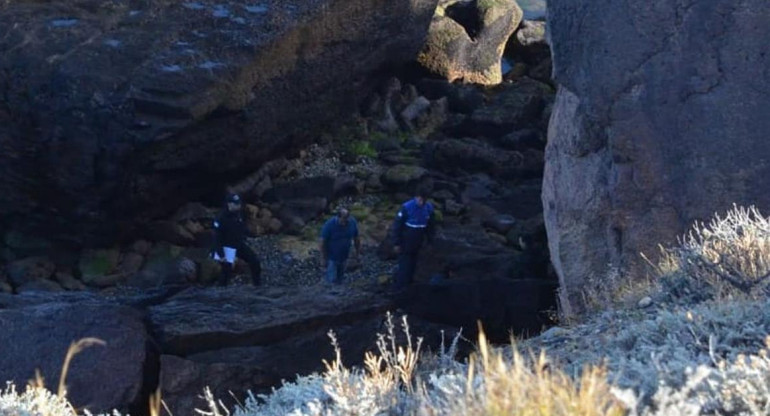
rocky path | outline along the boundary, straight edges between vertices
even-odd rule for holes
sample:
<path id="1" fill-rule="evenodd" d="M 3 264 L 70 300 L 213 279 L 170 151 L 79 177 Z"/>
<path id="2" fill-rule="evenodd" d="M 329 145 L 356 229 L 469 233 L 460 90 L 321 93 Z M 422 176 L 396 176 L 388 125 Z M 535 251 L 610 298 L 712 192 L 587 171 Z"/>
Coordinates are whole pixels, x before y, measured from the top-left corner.
<path id="1" fill-rule="evenodd" d="M 320 254 L 316 245 L 311 242 L 304 242 L 291 238 L 260 237 L 250 240 L 250 245 L 261 260 L 264 284 L 270 286 L 307 286 L 321 283 L 324 271 L 321 267 Z M 382 260 L 377 254 L 377 246 L 365 245 L 362 249 L 361 257 L 357 259 L 351 254 L 346 274 L 347 285 L 358 286 L 367 286 L 379 283 L 386 283 L 382 279 L 389 277 L 395 266 L 395 262 L 391 260 Z M 246 269 L 242 268 L 239 270 L 245 273 L 236 276 L 236 282 L 246 283 L 250 279 Z"/>

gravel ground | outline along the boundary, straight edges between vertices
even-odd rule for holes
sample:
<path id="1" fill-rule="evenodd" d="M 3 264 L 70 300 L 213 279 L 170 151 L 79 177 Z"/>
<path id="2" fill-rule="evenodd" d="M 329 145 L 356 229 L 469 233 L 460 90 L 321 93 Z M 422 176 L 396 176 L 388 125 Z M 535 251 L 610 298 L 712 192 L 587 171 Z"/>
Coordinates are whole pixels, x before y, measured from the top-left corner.
<path id="1" fill-rule="evenodd" d="M 324 272 L 320 266 L 320 255 L 315 242 L 298 242 L 300 250 L 287 250 L 281 245 L 286 236 L 263 236 L 250 240 L 250 244 L 261 261 L 263 284 L 271 286 L 293 286 L 318 284 L 322 282 Z M 348 174 L 360 177 L 381 171 L 382 167 L 374 160 L 363 157 L 359 158 L 358 163 L 351 165 L 341 161 L 336 151 L 330 147 L 314 144 L 305 149 L 304 164 L 296 160 L 291 173 L 284 180 L 322 176 L 337 176 L 343 174 Z M 376 255 L 376 246 L 363 245 L 360 261 L 349 260 L 345 284 L 357 286 L 374 284 L 383 276 L 390 276 L 395 268 L 395 261 L 383 261 Z M 381 198 L 375 195 L 367 194 L 339 199 L 333 203 L 332 208 L 342 205 L 350 207 L 356 204 L 369 207 L 376 205 Z M 248 271 L 242 271 L 235 281 L 248 282 Z"/>
<path id="2" fill-rule="evenodd" d="M 320 265 L 320 255 L 316 238 L 328 214 L 320 218 L 307 225 L 308 236 L 290 236 L 283 234 L 261 236 L 247 241 L 261 262 L 262 270 L 262 284 L 266 286 L 304 286 L 322 284 L 325 272 Z M 332 146 L 314 144 L 305 149 L 301 158 L 290 160 L 286 169 L 276 178 L 274 183 L 290 182 L 301 178 L 348 175 L 364 178 L 376 173 L 381 173 L 383 168 L 374 160 L 360 156 L 356 164 L 348 164 L 342 161 Z M 391 276 L 396 266 L 395 260 L 382 261 L 377 255 L 376 238 L 366 232 L 371 226 L 381 231 L 386 229 L 391 218 L 383 218 L 383 222 L 369 221 L 364 225 L 359 219 L 363 240 L 361 258 L 356 261 L 351 253 L 343 285 L 359 287 L 377 287 L 384 278 Z M 330 212 L 342 205 L 349 207 L 365 207 L 371 210 L 383 201 L 384 196 L 376 194 L 364 194 L 353 196 L 347 196 L 332 202 L 329 208 Z M 250 273 L 246 264 L 240 261 L 236 265 L 235 275 L 230 284 L 251 284 Z"/>
<path id="3" fill-rule="evenodd" d="M 322 283 L 324 271 L 320 268 L 320 254 L 316 247 L 310 250 L 309 255 L 303 256 L 282 249 L 279 236 L 267 236 L 250 240 L 250 245 L 261 261 L 263 284 L 269 286 L 304 286 Z M 348 271 L 346 272 L 344 285 L 361 286 L 375 286 L 382 276 L 390 276 L 395 269 L 396 261 L 383 261 L 376 255 L 376 246 L 363 246 L 361 256 L 358 261 L 351 258 L 348 262 Z M 250 281 L 246 270 L 237 276 L 236 282 L 244 283 Z"/>
<path id="4" fill-rule="evenodd" d="M 373 173 L 381 173 L 384 169 L 377 161 L 367 157 L 359 157 L 357 163 L 353 164 L 346 164 L 340 158 L 338 152 L 329 146 L 322 146 L 317 144 L 313 144 L 303 151 L 306 153 L 302 160 L 297 159 L 291 162 L 298 164 L 294 168 L 294 173 L 283 179 L 288 181 L 297 179 L 324 176 L 335 176 L 346 174 L 357 176 L 368 176 Z"/>

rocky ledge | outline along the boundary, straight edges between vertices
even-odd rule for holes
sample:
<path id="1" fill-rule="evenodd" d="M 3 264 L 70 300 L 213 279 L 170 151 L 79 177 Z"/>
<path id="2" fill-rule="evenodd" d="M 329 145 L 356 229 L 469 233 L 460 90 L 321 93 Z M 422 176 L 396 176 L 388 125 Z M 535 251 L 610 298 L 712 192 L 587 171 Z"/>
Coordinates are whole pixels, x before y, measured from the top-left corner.
<path id="1" fill-rule="evenodd" d="M 299 373 L 308 373 L 320 369 L 323 360 L 335 358 L 326 332 L 334 330 L 346 356 L 356 359 L 372 346 L 389 302 L 372 294 L 348 289 L 324 291 L 317 287 L 284 289 L 258 289 L 234 286 L 220 289 L 208 288 L 166 289 L 133 295 L 108 296 L 83 293 L 0 295 L 0 322 L 6 341 L 0 345 L 0 364 L 3 378 L 23 386 L 39 368 L 49 387 L 58 381 L 63 360 L 70 343 L 85 337 L 96 337 L 106 342 L 106 346 L 93 346 L 74 357 L 67 379 L 68 393 L 74 405 L 96 411 L 118 408 L 139 415 L 146 414 L 147 395 L 160 386 L 166 401 L 176 414 L 194 414 L 194 408 L 205 404 L 197 398 L 208 385 L 221 397 L 229 397 L 230 390 L 242 401 L 246 391 L 264 392 Z"/>
<path id="2" fill-rule="evenodd" d="M 307 133 L 352 113 L 376 84 L 378 71 L 410 61 L 420 49 L 436 4 L 436 0 L 357 1 L 212 1 L 162 2 L 85 0 L 76 2 L 13 2 L 0 5 L 0 144 L 0 227 L 78 243 L 112 242 L 146 218 L 171 212 L 185 201 L 213 192 L 222 192 L 221 181 L 246 172 L 279 150 L 308 139 Z"/>

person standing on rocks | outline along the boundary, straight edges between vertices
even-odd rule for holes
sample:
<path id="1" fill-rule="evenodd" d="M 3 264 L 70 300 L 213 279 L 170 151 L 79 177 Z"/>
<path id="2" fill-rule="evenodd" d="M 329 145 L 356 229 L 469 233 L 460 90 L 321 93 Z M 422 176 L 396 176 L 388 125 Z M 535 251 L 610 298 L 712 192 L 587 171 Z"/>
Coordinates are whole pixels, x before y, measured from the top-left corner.
<path id="1" fill-rule="evenodd" d="M 332 284 L 338 284 L 343 282 L 346 263 L 350 252 L 350 248 L 353 242 L 355 246 L 355 255 L 357 259 L 360 255 L 360 248 L 361 244 L 356 220 L 352 218 L 348 209 L 339 207 L 336 215 L 328 220 L 321 229 L 320 250 L 322 257 L 322 266 L 325 271 L 325 282 Z"/>
<path id="2" fill-rule="evenodd" d="M 426 241 L 431 244 L 435 232 L 434 222 L 434 207 L 427 199 L 427 192 L 419 188 L 414 198 L 404 203 L 398 213 L 394 225 L 393 240 L 394 250 L 398 256 L 398 266 L 394 280 L 394 290 L 401 290 L 411 283 L 416 270 L 419 252 Z"/>
<path id="3" fill-rule="evenodd" d="M 252 283 L 256 286 L 261 283 L 261 264 L 255 253 L 246 243 L 246 237 L 254 237 L 247 229 L 241 210 L 241 198 L 236 194 L 228 194 L 225 201 L 225 208 L 216 218 L 213 223 L 215 234 L 215 243 L 212 252 L 212 257 L 221 263 L 222 273 L 219 282 L 220 286 L 226 286 L 231 277 L 236 257 L 240 258 L 248 263 L 251 271 Z"/>

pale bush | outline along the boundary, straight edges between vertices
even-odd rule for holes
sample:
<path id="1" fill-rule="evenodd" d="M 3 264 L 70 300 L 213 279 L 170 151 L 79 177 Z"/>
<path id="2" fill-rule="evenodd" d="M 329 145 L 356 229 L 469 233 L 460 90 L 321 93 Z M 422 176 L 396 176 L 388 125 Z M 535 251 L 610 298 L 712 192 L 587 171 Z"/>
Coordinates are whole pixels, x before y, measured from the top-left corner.
<path id="1" fill-rule="evenodd" d="M 18 393 L 15 386 L 11 383 L 8 383 L 5 389 L 0 392 L 0 415 L 5 416 L 76 416 L 80 415 L 89 416 L 94 416 L 93 414 L 86 410 L 79 414 L 66 398 L 53 393 L 41 385 L 28 385 L 23 393 Z M 113 411 L 112 413 L 106 414 L 100 414 L 95 416 L 122 416 L 119 412 Z M 157 416 L 160 414 L 155 414 L 152 416 Z"/>
<path id="2" fill-rule="evenodd" d="M 464 375 L 457 372 L 430 378 L 430 388 L 424 389 L 417 413 L 424 415 L 466 415 L 471 416 L 502 415 L 579 416 L 619 416 L 626 413 L 621 404 L 611 393 L 604 367 L 587 366 L 576 381 L 558 368 L 552 366 L 543 353 L 536 357 L 526 358 L 514 348 L 511 358 L 501 350 L 493 348 L 481 333 L 479 341 L 479 353 L 471 358 Z"/>
<path id="3" fill-rule="evenodd" d="M 723 217 L 716 215 L 708 224 L 696 223 L 688 234 L 680 239 L 678 246 L 662 250 L 661 260 L 657 266 L 657 271 L 670 293 L 693 303 L 705 299 L 761 298 L 767 296 L 770 285 L 770 219 L 765 217 L 754 207 L 746 208 L 735 206 Z"/>
<path id="4" fill-rule="evenodd" d="M 682 416 L 715 415 L 757 416 L 770 414 L 770 362 L 766 348 L 755 355 L 745 356 L 741 355 L 731 362 L 720 360 L 713 366 L 702 365 L 685 370 L 686 381 L 682 386 L 675 388 L 663 383 L 653 397 L 649 406 L 643 407 L 641 411 L 636 411 L 639 407 L 637 399 L 630 391 L 619 392 L 618 397 L 623 398 L 628 408 L 632 409 L 631 416 L 666 416 L 673 415 Z"/>
<path id="5" fill-rule="evenodd" d="M 405 317 L 402 322 L 402 330 L 406 336 L 407 345 L 401 346 L 396 344 L 396 331 L 390 313 L 386 318 L 387 333 L 379 335 L 377 343 L 378 354 L 366 353 L 363 369 L 345 367 L 335 337 L 330 334 L 337 355 L 335 360 L 330 363 L 326 362 L 326 371 L 322 376 L 314 375 L 298 378 L 294 383 L 286 383 L 269 396 L 261 395 L 257 397 L 250 395 L 243 406 L 236 407 L 234 416 L 266 415 L 285 416 L 356 415 L 405 414 L 417 385 L 414 377 L 421 347 L 420 338 L 414 344 Z M 210 414 L 215 415 L 216 404 L 209 400 Z"/>
<path id="6" fill-rule="evenodd" d="M 0 394 L 0 415 L 9 416 L 77 416 L 77 414 L 69 402 L 65 399 L 54 394 L 42 387 L 38 387 L 28 386 L 22 394 L 17 392 L 15 386 L 9 383 L 5 389 Z"/>
<path id="7" fill-rule="evenodd" d="M 94 338 L 84 338 L 70 344 L 62 366 L 57 393 L 55 395 L 44 386 L 42 375 L 37 373 L 35 379 L 28 385 L 23 393 L 18 393 L 15 385 L 9 382 L 4 390 L 0 391 L 0 416 L 78 416 L 78 412 L 67 399 L 66 380 L 72 358 L 86 348 L 96 345 L 105 345 L 104 341 Z M 159 416 L 159 406 L 153 409 L 151 400 L 151 416 Z M 119 412 L 114 411 L 110 415 L 102 414 L 97 416 L 121 416 Z M 159 392 L 153 398 L 160 406 Z M 83 415 L 92 416 L 89 411 L 84 410 Z"/>
<path id="8" fill-rule="evenodd" d="M 445 415 L 493 415 L 528 414 L 548 416 L 566 415 L 623 415 L 623 410 L 618 402 L 611 394 L 605 371 L 599 367 L 589 367 L 576 382 L 558 369 L 549 367 L 544 355 L 529 359 L 517 353 L 510 360 L 501 350 L 493 348 L 482 335 L 479 340 L 479 353 L 464 364 L 452 359 L 459 337 L 455 337 L 447 350 L 443 345 L 437 355 L 421 356 L 420 341 L 412 343 L 405 317 L 402 324 L 406 345 L 397 345 L 391 318 L 388 314 L 388 333 L 380 336 L 377 343 L 378 354 L 366 354 L 364 369 L 349 369 L 343 366 L 339 352 L 336 360 L 328 364 L 324 374 L 301 377 L 293 383 L 286 383 L 269 396 L 249 397 L 244 405 L 235 409 L 234 416 L 279 415 L 305 416 L 338 415 L 417 415 L 422 416 Z M 209 402 L 212 410 L 206 414 L 219 415 L 216 404 L 212 398 Z"/>

